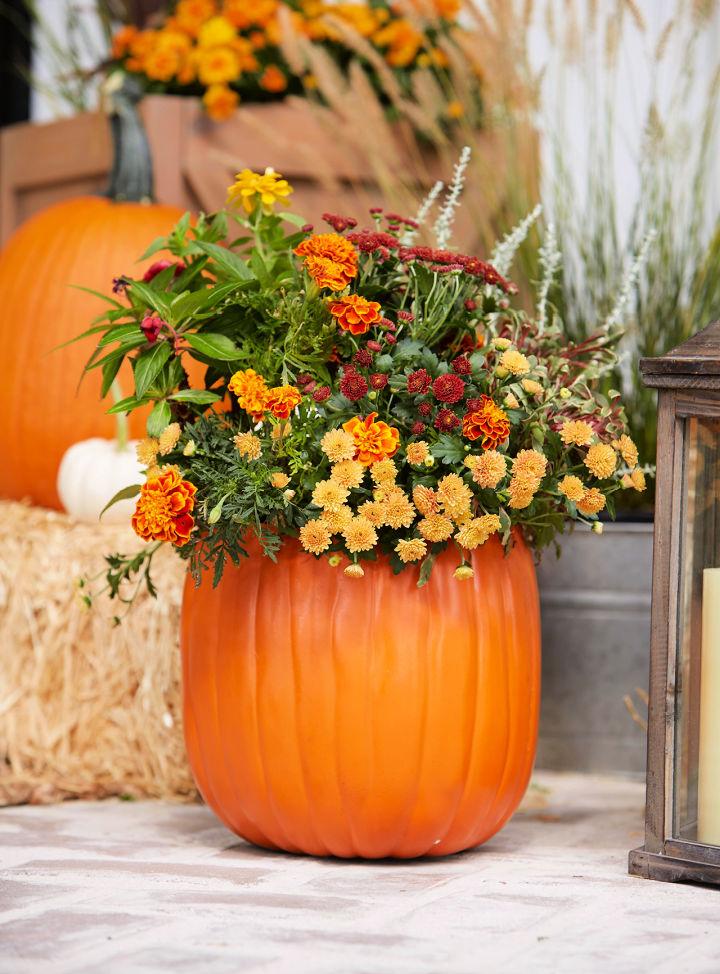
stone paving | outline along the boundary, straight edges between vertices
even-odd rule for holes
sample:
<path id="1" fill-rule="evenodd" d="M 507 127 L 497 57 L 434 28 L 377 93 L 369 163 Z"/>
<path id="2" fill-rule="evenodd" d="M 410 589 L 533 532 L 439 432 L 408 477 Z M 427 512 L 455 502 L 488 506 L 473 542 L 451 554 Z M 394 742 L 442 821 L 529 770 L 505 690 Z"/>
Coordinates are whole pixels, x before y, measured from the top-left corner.
<path id="1" fill-rule="evenodd" d="M 642 841 L 643 787 L 635 782 L 596 777 L 538 774 L 522 811 L 484 848 L 446 859 L 372 863 L 320 860 L 263 852 L 235 838 L 203 806 L 145 802 L 68 803 L 47 807 L 17 807 L 0 810 L 0 971 L 5 974 L 113 974 L 286 972 L 293 974 L 449 974 L 629 972 L 636 974 L 716 974 L 720 969 L 720 890 L 649 882 L 626 876 L 627 851 Z"/>

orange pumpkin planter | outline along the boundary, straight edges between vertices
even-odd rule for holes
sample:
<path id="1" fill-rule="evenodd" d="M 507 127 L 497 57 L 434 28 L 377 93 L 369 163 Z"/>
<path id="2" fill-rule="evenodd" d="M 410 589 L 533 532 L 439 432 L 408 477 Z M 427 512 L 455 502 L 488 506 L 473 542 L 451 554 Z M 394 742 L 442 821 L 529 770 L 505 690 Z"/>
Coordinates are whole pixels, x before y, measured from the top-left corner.
<path id="1" fill-rule="evenodd" d="M 475 580 L 460 583 L 451 576 L 457 562 L 451 550 L 438 556 L 429 584 L 418 590 L 416 569 L 393 576 L 387 561 L 364 562 L 365 578 L 352 582 L 324 559 L 313 560 L 293 542 L 286 542 L 275 564 L 261 555 L 256 544 L 238 568 L 227 567 L 218 589 L 206 578 L 198 589 L 189 578 L 185 592 L 182 629 L 186 739 L 191 765 L 203 797 L 230 829 L 259 846 L 318 855 L 375 858 L 449 854 L 480 844 L 497 832 L 517 807 L 526 788 L 534 759 L 539 703 L 540 641 L 539 610 L 533 557 L 518 533 L 507 558 L 496 536 L 472 553 Z"/>

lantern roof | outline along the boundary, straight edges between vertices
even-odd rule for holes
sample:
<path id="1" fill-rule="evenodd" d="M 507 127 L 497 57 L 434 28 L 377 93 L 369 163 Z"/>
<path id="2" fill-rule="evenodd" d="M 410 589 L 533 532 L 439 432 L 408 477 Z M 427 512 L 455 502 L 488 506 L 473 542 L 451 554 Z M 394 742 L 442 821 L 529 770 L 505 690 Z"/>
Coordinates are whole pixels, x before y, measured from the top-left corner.
<path id="1" fill-rule="evenodd" d="M 640 368 L 645 384 L 652 387 L 689 386 L 699 387 L 720 385 L 720 321 L 716 321 L 691 337 L 681 345 L 658 357 L 640 359 Z"/>

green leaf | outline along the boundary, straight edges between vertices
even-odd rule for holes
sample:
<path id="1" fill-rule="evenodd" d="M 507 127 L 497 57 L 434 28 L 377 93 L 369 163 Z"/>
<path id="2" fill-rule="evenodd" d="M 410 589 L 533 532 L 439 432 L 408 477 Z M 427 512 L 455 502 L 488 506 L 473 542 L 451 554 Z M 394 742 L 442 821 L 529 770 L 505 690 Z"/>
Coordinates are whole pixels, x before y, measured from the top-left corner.
<path id="1" fill-rule="evenodd" d="M 137 398 L 142 398 L 154 380 L 158 375 L 171 354 L 171 348 L 168 342 L 162 341 L 155 344 L 147 351 L 143 352 L 135 363 L 134 375 Z"/>
<path id="2" fill-rule="evenodd" d="M 138 258 L 138 262 L 145 260 L 161 250 L 167 249 L 167 238 L 163 236 L 159 236 L 154 240 L 142 255 Z"/>
<path id="3" fill-rule="evenodd" d="M 299 228 L 307 224 L 308 221 L 303 217 L 290 212 L 282 212 L 280 215 L 281 219 Z"/>
<path id="4" fill-rule="evenodd" d="M 148 436 L 153 437 L 159 436 L 171 421 L 171 412 L 169 404 L 163 400 L 157 403 L 151 412 L 147 419 L 146 427 Z"/>
<path id="5" fill-rule="evenodd" d="M 447 464 L 459 463 L 463 461 L 466 454 L 463 443 L 457 438 L 446 434 L 442 434 L 431 448 L 431 452 L 435 458 Z"/>
<path id="6" fill-rule="evenodd" d="M 227 297 L 238 289 L 238 282 L 229 282 L 210 288 L 203 288 L 192 292 L 187 291 L 174 298 L 170 308 L 174 322 L 178 324 L 185 318 L 191 317 L 206 309 L 215 309 Z"/>
<path id="7" fill-rule="evenodd" d="M 118 309 L 122 309 L 125 307 L 115 299 L 106 294 L 84 286 L 71 284 L 70 287 L 90 294 L 112 305 Z"/>
<path id="8" fill-rule="evenodd" d="M 115 341 L 132 338 L 140 340 L 145 340 L 142 332 L 136 323 L 128 323 L 115 326 L 108 330 L 104 336 L 98 341 L 98 347 L 103 347 Z"/>
<path id="9" fill-rule="evenodd" d="M 422 562 L 420 568 L 420 572 L 417 584 L 418 589 L 422 587 L 429 581 L 431 574 L 435 558 L 434 553 L 429 553 Z"/>
<path id="10" fill-rule="evenodd" d="M 201 241 L 197 241 L 195 245 L 204 253 L 211 257 L 215 266 L 224 276 L 244 281 L 252 279 L 252 274 L 246 262 L 231 251 L 217 244 Z"/>
<path id="11" fill-rule="evenodd" d="M 208 358 L 223 361 L 236 361 L 241 355 L 240 350 L 231 339 L 221 334 L 208 333 L 200 334 L 185 334 L 184 337 L 193 349 Z"/>
<path id="12" fill-rule="evenodd" d="M 165 315 L 169 314 L 170 304 L 166 294 L 149 286 L 143 282 L 138 281 L 134 281 L 129 288 L 130 295 L 135 303 L 146 307 L 150 310 L 160 311 Z"/>
<path id="13" fill-rule="evenodd" d="M 108 414 L 128 413 L 144 404 L 142 399 L 140 400 L 133 396 L 129 396 L 120 400 L 107 410 Z"/>
<path id="14" fill-rule="evenodd" d="M 123 356 L 118 356 L 104 363 L 102 369 L 101 398 L 104 398 L 112 385 L 122 364 Z"/>
<path id="15" fill-rule="evenodd" d="M 184 389 L 176 392 L 169 396 L 172 401 L 187 402 L 199 405 L 206 405 L 220 400 L 221 396 L 208 390 L 188 389 Z"/>
<path id="16" fill-rule="evenodd" d="M 118 502 L 126 499 L 130 499 L 138 495 L 141 489 L 141 484 L 136 484 L 124 488 L 117 492 L 105 506 L 100 513 L 99 518 L 100 520 L 104 513 L 112 506 Z"/>

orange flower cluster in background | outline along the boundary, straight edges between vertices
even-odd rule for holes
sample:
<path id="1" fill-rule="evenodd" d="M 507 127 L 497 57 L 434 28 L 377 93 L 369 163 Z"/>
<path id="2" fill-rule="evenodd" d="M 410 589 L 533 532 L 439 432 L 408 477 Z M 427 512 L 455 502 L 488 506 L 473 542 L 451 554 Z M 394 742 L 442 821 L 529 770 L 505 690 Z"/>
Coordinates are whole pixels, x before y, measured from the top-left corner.
<path id="1" fill-rule="evenodd" d="M 332 3 L 316 0 L 180 0 L 158 26 L 141 30 L 132 26 L 121 27 L 113 37 L 111 57 L 122 64 L 126 70 L 146 77 L 152 91 L 185 91 L 201 94 L 208 116 L 219 121 L 230 117 L 242 97 L 252 101 L 283 97 L 287 91 L 314 87 L 310 72 L 296 76 L 280 49 L 285 29 L 325 46 L 336 54 L 345 50 L 344 42 L 354 35 L 371 44 L 391 68 L 398 70 L 447 66 L 447 57 L 437 42 L 437 31 L 453 25 L 460 6 L 459 0 L 435 0 L 416 4 L 416 14 L 405 16 L 390 3 L 347 2 Z M 431 17 L 432 29 L 420 29 L 421 19 Z"/>

